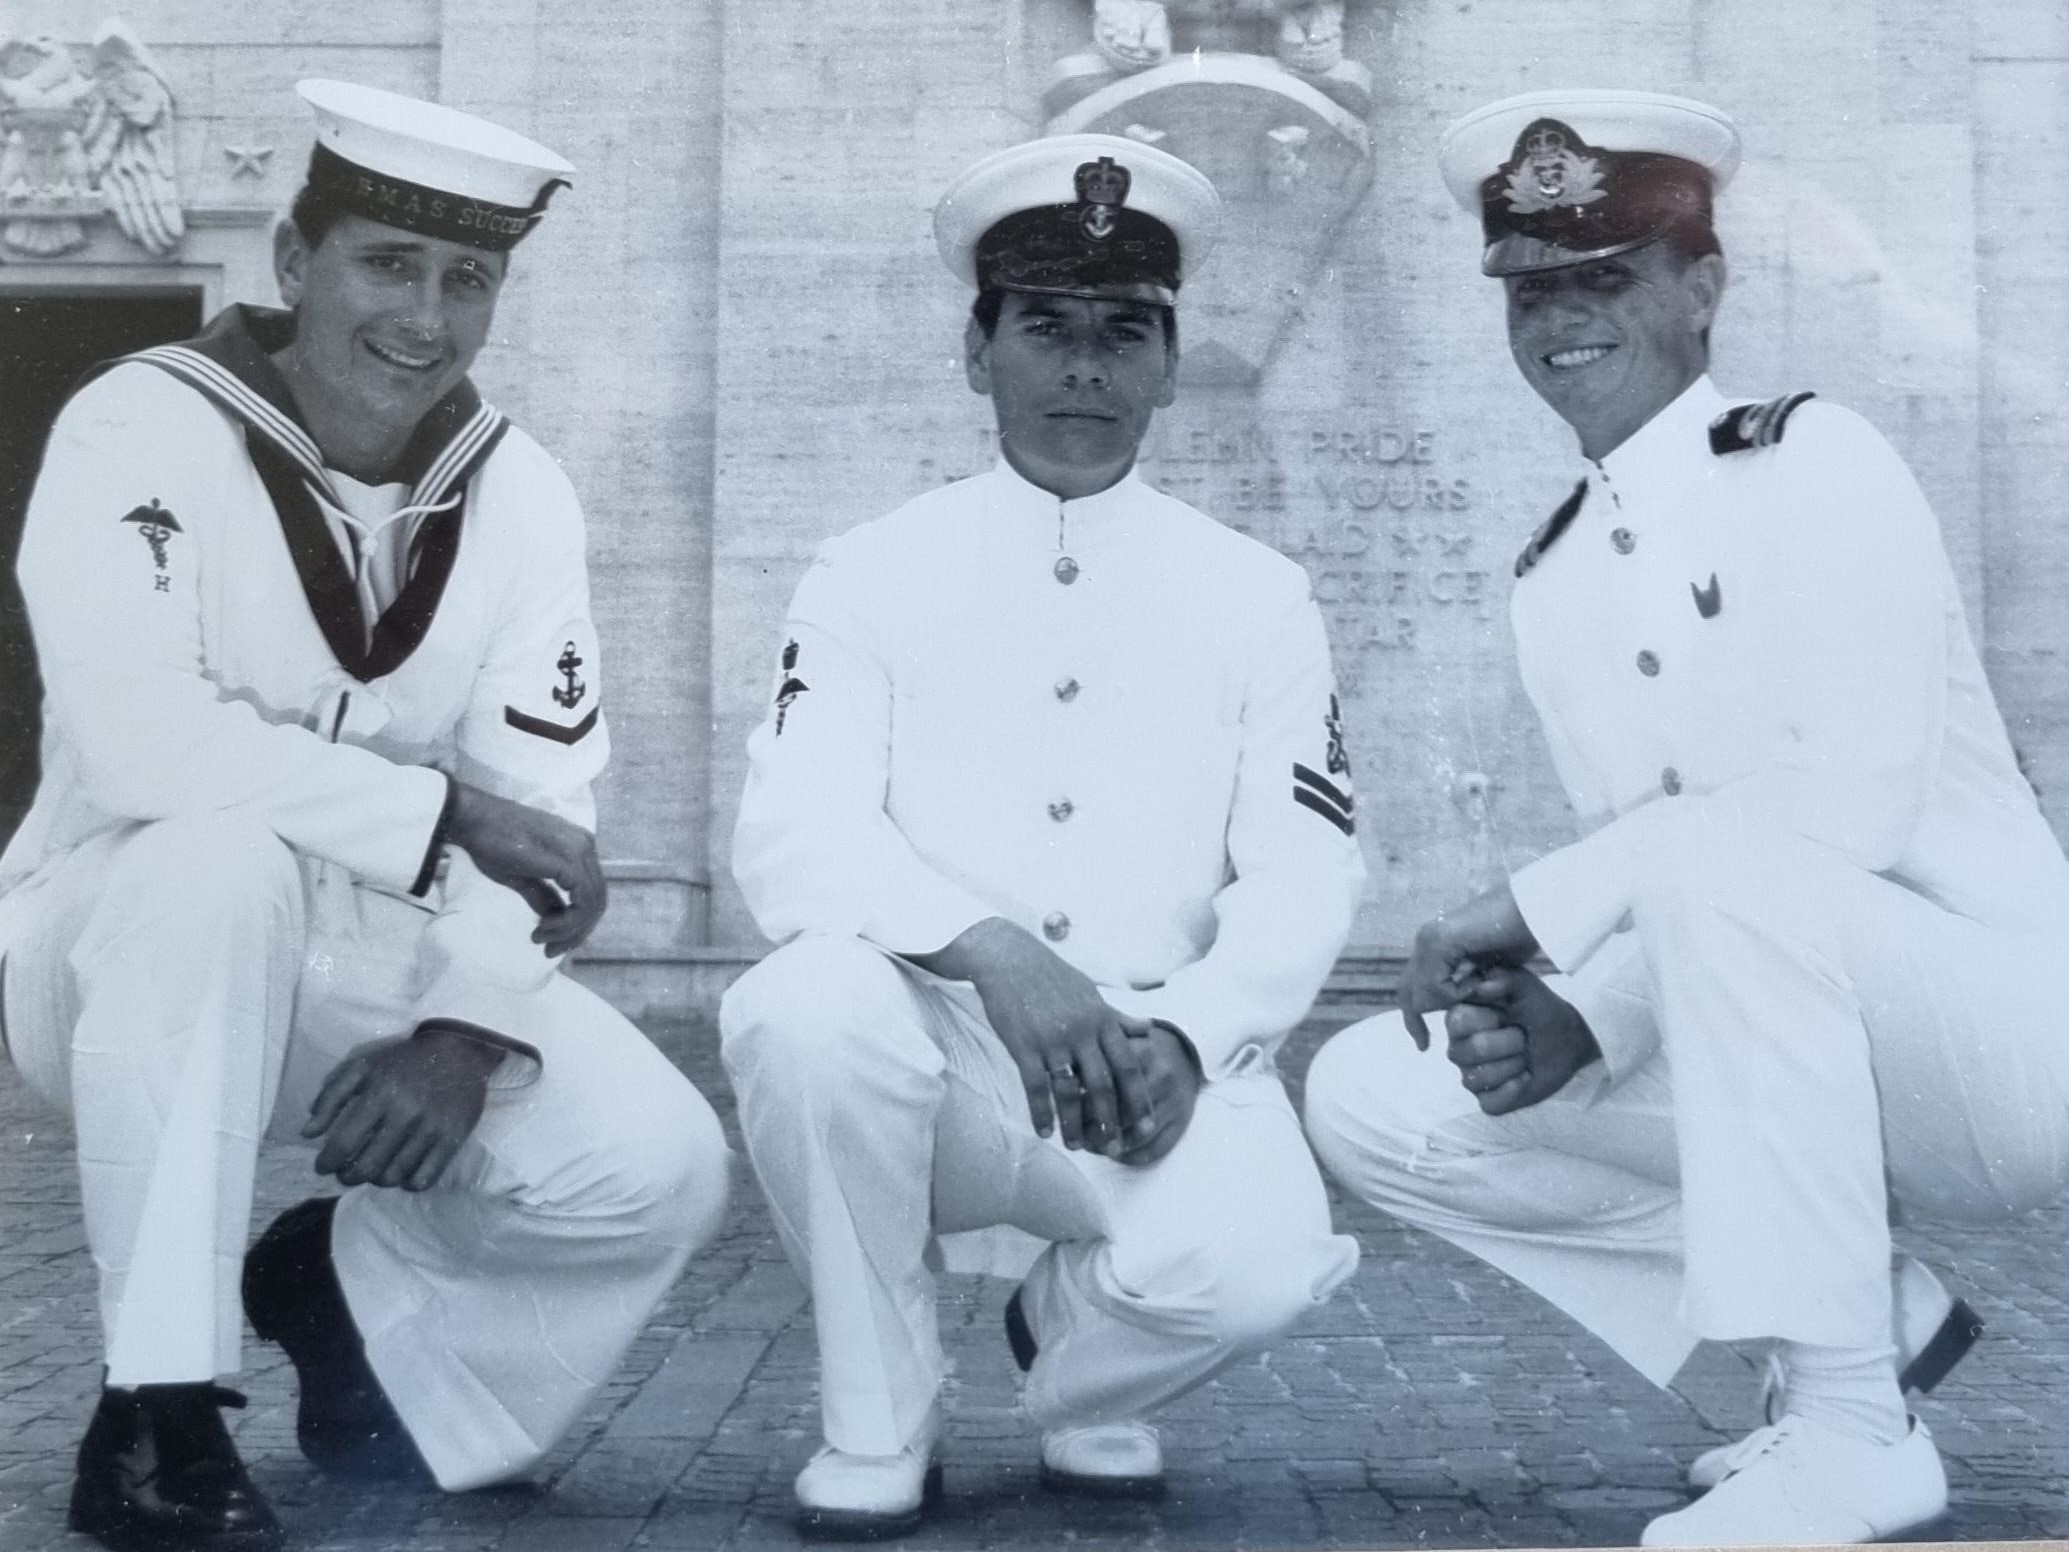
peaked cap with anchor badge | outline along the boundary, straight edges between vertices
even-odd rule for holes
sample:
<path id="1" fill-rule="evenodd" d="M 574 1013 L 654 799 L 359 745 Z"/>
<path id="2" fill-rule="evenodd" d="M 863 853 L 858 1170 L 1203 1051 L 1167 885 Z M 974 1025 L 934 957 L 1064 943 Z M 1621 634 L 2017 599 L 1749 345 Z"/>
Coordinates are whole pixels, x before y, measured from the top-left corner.
<path id="1" fill-rule="evenodd" d="M 1634 91 L 1562 90 L 1527 93 L 1485 106 L 1457 121 L 1444 133 L 1437 156 L 1445 183 L 1462 206 L 1481 217 L 1484 235 L 1483 274 L 1500 276 L 1561 267 L 1626 252 L 1652 242 L 1683 222 L 1711 223 L 1714 194 L 1728 182 L 1739 162 L 1741 141 L 1733 122 L 1719 110 L 1691 99 Z"/>
<path id="2" fill-rule="evenodd" d="M 992 154 L 971 167 L 944 192 L 934 211 L 934 231 L 943 262 L 967 285 L 1039 294 L 1172 305 L 1183 280 L 1197 269 L 1213 245 L 1220 221 L 1220 198 L 1207 176 L 1173 155 L 1124 137 L 1078 134 L 1036 139 Z"/>

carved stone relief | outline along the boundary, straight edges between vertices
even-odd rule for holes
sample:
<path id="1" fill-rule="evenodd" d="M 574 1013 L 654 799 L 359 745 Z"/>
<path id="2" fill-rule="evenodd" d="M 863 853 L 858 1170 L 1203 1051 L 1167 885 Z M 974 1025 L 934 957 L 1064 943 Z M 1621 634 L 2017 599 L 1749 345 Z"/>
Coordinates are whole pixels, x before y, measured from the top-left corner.
<path id="1" fill-rule="evenodd" d="M 1256 380 L 1334 240 L 1335 232 L 1372 181 L 1374 149 L 1364 118 L 1371 105 L 1371 74 L 1345 55 L 1344 0 L 1302 4 L 1279 0 L 1094 0 L 1091 50 L 1059 61 L 1044 99 L 1048 134 L 1098 131 L 1131 137 L 1181 157 L 1211 177 L 1225 202 L 1224 232 L 1214 258 L 1186 285 L 1187 343 L 1182 370 L 1191 381 L 1246 383 Z"/>
<path id="2" fill-rule="evenodd" d="M 128 238 L 155 256 L 170 255 L 185 232 L 174 157 L 174 98 L 165 76 L 136 35 L 117 17 L 103 23 L 89 45 L 72 46 L 48 35 L 23 39 L 0 35 L 0 248 L 43 259 L 85 246 L 90 222 L 109 215 Z"/>
<path id="3" fill-rule="evenodd" d="M 1043 105 L 1052 117 L 1117 77 L 1154 69 L 1183 54 L 1240 52 L 1270 59 L 1362 120 L 1370 112 L 1372 83 L 1368 70 L 1345 56 L 1345 0 L 1094 0 L 1090 52 L 1060 60 Z"/>

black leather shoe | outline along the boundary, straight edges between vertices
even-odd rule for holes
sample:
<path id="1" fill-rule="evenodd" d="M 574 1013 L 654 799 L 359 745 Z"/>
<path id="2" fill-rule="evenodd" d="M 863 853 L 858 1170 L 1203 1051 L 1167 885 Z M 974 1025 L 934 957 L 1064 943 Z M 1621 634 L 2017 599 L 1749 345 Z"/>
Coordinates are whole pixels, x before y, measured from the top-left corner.
<path id="1" fill-rule="evenodd" d="M 283 1347 L 296 1369 L 299 1383 L 297 1439 L 304 1456 L 325 1472 L 345 1478 L 431 1485 L 434 1479 L 370 1367 L 331 1260 L 330 1238 L 337 1197 L 310 1198 L 282 1213 L 246 1254 L 241 1293 L 246 1314 L 256 1334 Z"/>
<path id="2" fill-rule="evenodd" d="M 1005 1307 L 1004 1322 L 1008 1342 L 1017 1366 L 1024 1372 L 1030 1371 L 1039 1351 L 1039 1345 L 1025 1314 L 1021 1288 L 1016 1288 Z"/>
<path id="3" fill-rule="evenodd" d="M 68 1521 L 71 1531 L 95 1538 L 115 1552 L 274 1552 L 285 1545 L 283 1532 L 269 1504 L 249 1477 L 219 1413 L 222 1406 L 244 1407 L 244 1396 L 207 1382 L 105 1389 L 80 1447 Z"/>

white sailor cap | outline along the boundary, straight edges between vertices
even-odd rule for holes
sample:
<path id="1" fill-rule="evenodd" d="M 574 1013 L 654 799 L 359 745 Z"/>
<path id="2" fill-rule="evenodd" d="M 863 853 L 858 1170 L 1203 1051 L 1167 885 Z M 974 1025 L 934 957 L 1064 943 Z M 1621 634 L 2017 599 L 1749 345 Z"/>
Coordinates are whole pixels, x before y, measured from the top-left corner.
<path id="1" fill-rule="evenodd" d="M 568 183 L 574 167 L 559 155 L 521 135 L 462 111 L 374 88 L 333 80 L 299 81 L 296 91 L 313 108 L 317 132 L 307 180 L 354 212 L 382 223 L 495 251 L 509 250 L 541 218 L 552 193 Z"/>
<path id="2" fill-rule="evenodd" d="M 1131 139 L 1099 134 L 1071 134 L 1033 140 L 991 154 L 961 175 L 942 196 L 934 211 L 935 238 L 944 263 L 967 285 L 1043 294 L 1173 304 L 1182 281 L 1202 263 L 1218 234 L 1221 200 L 1209 179 L 1186 161 Z"/>
<path id="3" fill-rule="evenodd" d="M 1637 91 L 1580 89 L 1533 92 L 1501 100 L 1465 116 L 1446 130 L 1437 152 L 1443 179 L 1462 206 L 1481 215 L 1485 238 L 1482 273 L 1496 276 L 1561 267 L 1634 249 L 1687 222 L 1711 223 L 1713 199 L 1738 167 L 1741 145 L 1738 129 L 1722 111 L 1691 99 Z"/>

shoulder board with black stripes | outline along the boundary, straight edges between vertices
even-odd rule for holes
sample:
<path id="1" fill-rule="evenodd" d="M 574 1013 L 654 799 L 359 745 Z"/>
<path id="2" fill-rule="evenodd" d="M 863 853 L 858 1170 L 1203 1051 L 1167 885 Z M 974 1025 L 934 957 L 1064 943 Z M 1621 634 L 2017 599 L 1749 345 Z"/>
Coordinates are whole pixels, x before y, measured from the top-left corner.
<path id="1" fill-rule="evenodd" d="M 1515 566 L 1515 575 L 1520 578 L 1527 574 L 1572 522 L 1582 508 L 1587 492 L 1587 481 L 1583 479 L 1533 536 L 1518 557 Z"/>
<path id="2" fill-rule="evenodd" d="M 1800 391 L 1760 403 L 1735 406 L 1714 419 L 1709 426 L 1709 440 L 1712 453 L 1719 456 L 1777 445 L 1782 441 L 1789 418 L 1802 404 L 1816 396 L 1812 391 Z"/>

